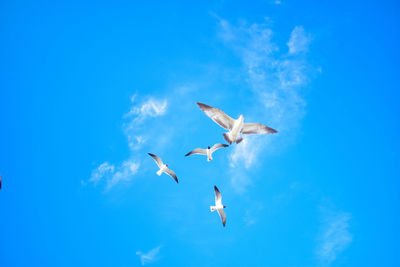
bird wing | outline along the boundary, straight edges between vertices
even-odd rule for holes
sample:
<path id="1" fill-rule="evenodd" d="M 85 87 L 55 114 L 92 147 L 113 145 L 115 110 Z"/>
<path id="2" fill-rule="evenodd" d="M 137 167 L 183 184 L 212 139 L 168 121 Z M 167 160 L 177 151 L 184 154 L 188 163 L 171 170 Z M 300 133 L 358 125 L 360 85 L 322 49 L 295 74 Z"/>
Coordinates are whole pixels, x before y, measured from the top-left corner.
<path id="1" fill-rule="evenodd" d="M 222 221 L 223 226 L 225 227 L 226 221 L 226 215 L 223 209 L 224 208 L 219 208 L 221 209 L 217 209 L 217 211 Z"/>
<path id="2" fill-rule="evenodd" d="M 233 119 L 222 111 L 222 110 L 197 102 L 198 105 L 203 112 L 215 122 L 219 125 L 225 129 L 230 130 L 231 130 L 234 124 L 234 119 Z"/>
<path id="3" fill-rule="evenodd" d="M 170 176 L 178 183 L 178 179 L 175 173 L 175 172 L 168 168 L 164 171 L 164 172 Z"/>
<path id="4" fill-rule="evenodd" d="M 229 145 L 218 143 L 219 144 L 215 144 L 211 149 L 211 152 L 213 152 L 219 149 L 220 148 L 224 147 L 228 147 Z"/>
<path id="5" fill-rule="evenodd" d="M 206 155 L 207 154 L 206 149 L 197 148 L 193 150 L 185 155 L 185 156 L 189 156 L 193 154 L 202 154 Z"/>
<path id="6" fill-rule="evenodd" d="M 222 198 L 221 194 L 219 190 L 216 186 L 214 186 L 215 194 L 215 203 L 216 205 L 221 204 Z"/>
<path id="7" fill-rule="evenodd" d="M 164 164 L 163 163 L 160 157 L 157 156 L 151 153 L 148 153 L 155 161 L 159 168 L 162 168 L 160 167 Z"/>
<path id="8" fill-rule="evenodd" d="M 256 123 L 244 123 L 243 126 L 241 133 L 244 134 L 262 134 L 277 133 L 277 131 L 269 127 L 262 124 Z"/>

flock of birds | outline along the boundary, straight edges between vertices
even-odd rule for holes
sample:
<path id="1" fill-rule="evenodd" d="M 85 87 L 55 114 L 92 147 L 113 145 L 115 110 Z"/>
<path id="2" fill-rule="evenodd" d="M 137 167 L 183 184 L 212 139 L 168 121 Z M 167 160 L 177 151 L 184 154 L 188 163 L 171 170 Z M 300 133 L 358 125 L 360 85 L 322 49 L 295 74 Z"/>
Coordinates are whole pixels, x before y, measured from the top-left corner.
<path id="1" fill-rule="evenodd" d="M 197 102 L 197 104 L 204 113 L 220 126 L 229 131 L 223 134 L 224 139 L 231 145 L 233 143 L 239 144 L 243 139 L 242 134 L 264 134 L 277 133 L 277 131 L 265 125 L 257 123 L 244 123 L 243 115 L 240 115 L 238 119 L 235 120 L 226 114 L 221 110 L 202 103 Z M 215 205 L 210 207 L 210 211 L 212 212 L 216 210 L 221 218 L 224 228 L 226 224 L 226 215 L 223 209 L 227 207 L 222 204 L 222 196 L 217 186 L 214 186 L 215 196 Z M 206 149 L 201 148 L 197 148 L 186 154 L 185 156 L 189 156 L 195 154 L 207 155 L 207 161 L 212 161 L 212 153 L 221 148 L 230 146 L 229 145 L 218 143 Z M 160 176 L 165 173 L 173 178 L 178 184 L 178 179 L 174 171 L 168 168 L 168 164 L 164 164 L 161 158 L 151 153 L 148 153 L 155 161 L 159 169 L 156 174 Z"/>

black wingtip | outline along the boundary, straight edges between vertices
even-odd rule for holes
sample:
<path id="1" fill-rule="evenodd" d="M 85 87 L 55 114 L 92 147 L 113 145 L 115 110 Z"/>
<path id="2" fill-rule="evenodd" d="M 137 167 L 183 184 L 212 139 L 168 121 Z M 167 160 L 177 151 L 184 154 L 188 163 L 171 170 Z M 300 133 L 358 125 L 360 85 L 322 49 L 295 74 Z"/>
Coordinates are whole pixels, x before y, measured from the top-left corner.
<path id="1" fill-rule="evenodd" d="M 197 103 L 197 104 L 201 109 L 206 108 L 211 108 L 211 106 L 198 102 Z"/>
<path id="2" fill-rule="evenodd" d="M 215 185 L 214 184 L 214 189 L 217 190 L 218 190 L 217 186 Z"/>
<path id="3" fill-rule="evenodd" d="M 190 154 L 190 152 L 186 154 L 185 153 L 185 157 L 189 156 Z"/>
<path id="4" fill-rule="evenodd" d="M 151 156 L 153 156 L 151 157 L 156 156 L 154 154 L 150 153 L 147 154 Z"/>

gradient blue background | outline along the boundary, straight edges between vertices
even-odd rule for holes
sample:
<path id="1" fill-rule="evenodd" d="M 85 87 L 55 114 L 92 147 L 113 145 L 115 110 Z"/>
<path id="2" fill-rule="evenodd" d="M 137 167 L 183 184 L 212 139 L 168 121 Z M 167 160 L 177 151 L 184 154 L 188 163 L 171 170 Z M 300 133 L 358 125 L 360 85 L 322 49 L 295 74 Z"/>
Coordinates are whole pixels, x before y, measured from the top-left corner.
<path id="1" fill-rule="evenodd" d="M 398 1 L 283 1 L 279 4 L 269 1 L 199 1 L 189 4 L 184 2 L 128 1 L 107 2 L 93 1 L 1 1 L 0 8 L 0 170 L 3 184 L 0 194 L 0 266 L 141 266 L 137 251 L 147 251 L 161 245 L 158 259 L 147 264 L 157 266 L 400 266 L 399 169 L 399 87 L 400 7 Z M 266 16 L 270 18 L 276 44 L 284 48 L 294 26 L 301 25 L 313 36 L 306 62 L 323 70 L 311 75 L 301 94 L 306 102 L 305 115 L 300 118 L 289 143 L 283 148 L 260 159 L 257 169 L 249 174 L 257 177 L 243 194 L 232 191 L 228 173 L 222 175 L 229 151 L 217 151 L 214 162 L 208 163 L 202 157 L 184 158 L 185 153 L 196 147 L 222 141 L 222 131 L 196 107 L 196 100 L 216 106 L 237 117 L 240 113 L 238 108 L 252 104 L 240 98 L 242 80 L 233 82 L 213 69 L 241 68 L 239 57 L 218 37 L 218 19 L 222 18 L 237 26 L 242 19 L 250 23 L 261 23 Z M 169 177 L 155 175 L 156 167 L 143 151 L 134 156 L 141 158 L 143 169 L 128 183 L 118 185 L 106 192 L 102 186 L 93 186 L 88 180 L 96 166 L 106 161 L 117 165 L 131 155 L 123 129 L 126 114 L 132 105 L 130 98 L 134 95 L 175 98 L 163 119 L 173 116 L 174 106 L 185 102 L 188 106 L 178 130 L 189 132 L 173 137 L 164 149 L 151 148 L 153 153 L 160 154 L 178 174 L 181 183 L 177 186 Z M 324 262 L 317 255 L 320 234 L 324 226 L 323 209 L 350 214 L 346 231 L 353 238 L 332 261 Z M 226 229 L 221 227 L 217 214 L 210 214 L 208 206 L 213 204 L 213 184 L 219 185 L 223 194 L 228 220 Z M 183 84 L 195 84 L 198 90 L 181 100 L 170 88 Z M 261 208 L 255 210 L 257 222 L 249 226 L 242 221 L 245 211 L 255 200 Z M 213 98 L 213 92 L 228 92 L 225 98 Z M 265 136 L 273 144 L 275 136 Z M 268 118 L 260 118 L 260 122 L 268 123 Z"/>

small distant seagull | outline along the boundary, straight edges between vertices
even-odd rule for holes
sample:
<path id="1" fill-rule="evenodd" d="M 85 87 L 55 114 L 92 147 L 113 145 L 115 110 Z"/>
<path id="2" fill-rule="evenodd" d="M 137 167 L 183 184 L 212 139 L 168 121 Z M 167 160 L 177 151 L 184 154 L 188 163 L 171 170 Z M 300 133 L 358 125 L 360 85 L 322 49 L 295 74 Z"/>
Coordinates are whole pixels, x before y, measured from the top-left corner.
<path id="1" fill-rule="evenodd" d="M 232 118 L 219 109 L 197 102 L 198 106 L 202 109 L 205 114 L 224 129 L 229 130 L 229 132 L 223 134 L 224 139 L 230 144 L 234 142 L 239 143 L 244 139 L 239 134 L 262 134 L 277 133 L 277 131 L 269 127 L 262 124 L 256 123 L 243 123 L 243 115 L 240 115 L 238 119 L 236 120 Z"/>
<path id="2" fill-rule="evenodd" d="M 225 213 L 223 209 L 227 207 L 223 205 L 222 204 L 222 197 L 220 192 L 216 186 L 214 186 L 215 196 L 215 206 L 210 206 L 211 213 L 212 212 L 216 210 L 217 210 L 218 213 L 222 221 L 223 226 L 225 227 L 226 221 L 226 217 Z"/>
<path id="3" fill-rule="evenodd" d="M 207 161 L 211 161 L 213 159 L 211 154 L 220 148 L 224 147 L 228 147 L 228 145 L 218 143 L 220 144 L 215 144 L 214 146 L 210 148 L 209 145 L 207 149 L 197 148 L 186 154 L 185 156 L 189 156 L 194 154 L 198 154 L 207 155 Z"/>
<path id="4" fill-rule="evenodd" d="M 155 161 L 158 166 L 160 169 L 161 170 L 157 171 L 157 175 L 161 176 L 161 175 L 163 172 L 169 175 L 170 176 L 178 183 L 178 179 L 176 175 L 172 170 L 168 168 L 168 164 L 164 164 L 161 159 L 161 158 L 153 154 L 149 153 L 148 153 Z"/>

